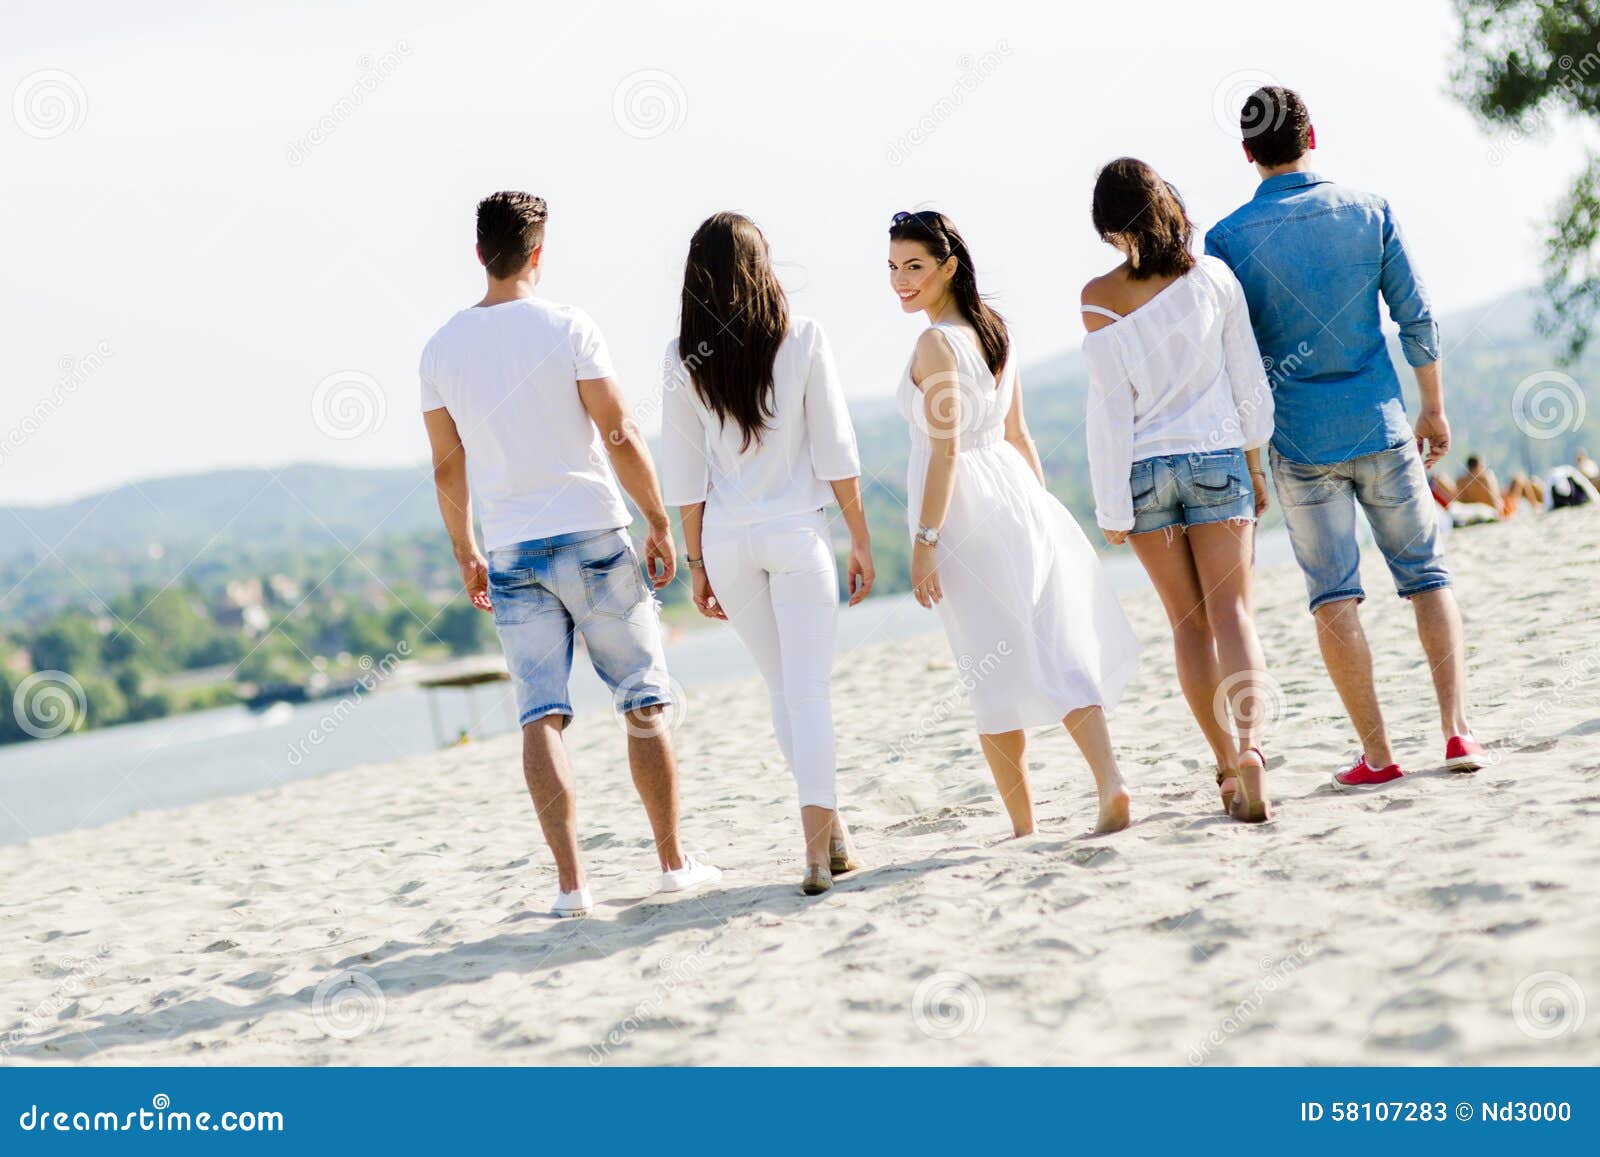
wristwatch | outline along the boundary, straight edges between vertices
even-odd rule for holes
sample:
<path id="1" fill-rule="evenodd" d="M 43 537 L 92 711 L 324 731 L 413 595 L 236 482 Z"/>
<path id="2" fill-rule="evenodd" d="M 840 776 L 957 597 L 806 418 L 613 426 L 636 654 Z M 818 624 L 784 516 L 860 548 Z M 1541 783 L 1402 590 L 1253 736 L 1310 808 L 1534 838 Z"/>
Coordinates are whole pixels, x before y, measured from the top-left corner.
<path id="1" fill-rule="evenodd" d="M 914 540 L 921 545 L 933 546 L 938 543 L 940 536 L 939 528 L 927 527 L 920 527 L 914 535 Z"/>

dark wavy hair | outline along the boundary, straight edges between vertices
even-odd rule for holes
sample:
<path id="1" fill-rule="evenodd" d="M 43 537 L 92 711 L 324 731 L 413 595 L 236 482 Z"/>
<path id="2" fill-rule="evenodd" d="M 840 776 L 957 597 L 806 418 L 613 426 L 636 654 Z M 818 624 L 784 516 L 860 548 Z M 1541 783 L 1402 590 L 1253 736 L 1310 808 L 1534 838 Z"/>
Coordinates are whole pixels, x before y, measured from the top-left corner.
<path id="1" fill-rule="evenodd" d="M 1105 241 L 1121 236 L 1130 244 L 1130 276 L 1136 280 L 1157 276 L 1180 276 L 1194 267 L 1195 259 L 1191 250 L 1194 226 L 1176 189 L 1147 164 L 1129 156 L 1110 161 L 1098 173 L 1093 193 L 1091 214 L 1094 228 Z"/>
<path id="2" fill-rule="evenodd" d="M 1308 111 L 1301 97 L 1293 90 L 1280 86 L 1264 86 L 1251 93 L 1241 108 L 1240 119 L 1241 135 L 1253 158 L 1263 165 L 1274 167 L 1298 160 L 1309 149 L 1311 124 Z"/>
<path id="3" fill-rule="evenodd" d="M 735 422 L 743 436 L 742 450 L 760 441 L 770 419 L 775 416 L 773 371 L 777 352 L 789 329 L 787 297 L 773 268 L 766 239 L 754 222 L 739 213 L 720 212 L 703 221 L 691 239 L 685 267 L 680 310 L 678 349 L 685 363 L 698 395 L 723 424 Z"/>
<path id="4" fill-rule="evenodd" d="M 927 249 L 934 260 L 941 264 L 953 256 L 958 262 L 951 283 L 951 292 L 963 316 L 976 332 L 988 367 L 997 380 L 1008 359 L 1010 344 L 1006 322 L 985 300 L 979 291 L 970 250 L 953 222 L 940 211 L 928 210 L 920 212 L 896 214 L 889 229 L 890 240 L 919 242 Z"/>

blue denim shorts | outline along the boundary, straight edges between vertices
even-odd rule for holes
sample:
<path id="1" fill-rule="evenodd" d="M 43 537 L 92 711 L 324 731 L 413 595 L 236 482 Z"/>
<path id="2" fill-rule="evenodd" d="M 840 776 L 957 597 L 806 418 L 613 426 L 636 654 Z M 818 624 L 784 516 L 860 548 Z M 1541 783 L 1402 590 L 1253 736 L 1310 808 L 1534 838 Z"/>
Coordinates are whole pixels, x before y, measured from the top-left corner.
<path id="1" fill-rule="evenodd" d="M 1331 601 L 1366 598 L 1359 574 L 1360 555 L 1355 509 L 1359 503 L 1402 599 L 1451 584 L 1443 559 L 1436 510 L 1421 458 L 1413 442 L 1408 441 L 1394 448 L 1327 465 L 1302 464 L 1271 453 L 1272 472 L 1294 553 L 1305 575 L 1311 611 Z"/>
<path id="2" fill-rule="evenodd" d="M 628 535 L 618 529 L 575 533 L 515 544 L 489 553 L 489 585 L 494 621 L 515 687 L 521 725 L 552 713 L 572 717 L 569 690 L 575 631 L 582 634 L 593 668 L 610 689 L 620 713 L 672 701 L 656 604 Z"/>
<path id="3" fill-rule="evenodd" d="M 1188 526 L 1238 519 L 1255 520 L 1254 494 L 1243 449 L 1234 449 L 1146 458 L 1133 462 L 1130 476 L 1135 522 L 1129 534 L 1140 534 L 1177 526 Z"/>

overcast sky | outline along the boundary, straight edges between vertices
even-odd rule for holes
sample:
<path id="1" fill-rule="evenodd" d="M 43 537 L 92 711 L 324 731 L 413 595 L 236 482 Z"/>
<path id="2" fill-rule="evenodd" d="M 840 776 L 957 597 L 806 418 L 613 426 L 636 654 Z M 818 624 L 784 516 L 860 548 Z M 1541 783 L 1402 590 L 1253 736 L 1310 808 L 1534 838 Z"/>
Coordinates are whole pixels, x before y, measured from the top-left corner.
<path id="1" fill-rule="evenodd" d="M 1195 3 L 660 4 L 428 3 L 221 5 L 6 0 L 0 19 L 0 81 L 13 100 L 0 132 L 6 190 L 0 228 L 0 502 L 30 504 L 72 498 L 119 482 L 218 467 L 314 460 L 361 465 L 418 463 L 426 456 L 414 375 L 419 349 L 438 324 L 482 293 L 471 236 L 475 199 L 497 188 L 528 188 L 550 201 L 544 294 L 581 305 L 600 322 L 631 397 L 646 398 L 675 320 L 682 261 L 691 230 L 713 210 L 743 210 L 766 230 L 798 310 L 825 324 L 853 398 L 891 393 L 918 328 L 887 290 L 885 225 L 895 209 L 939 206 L 958 220 L 1026 362 L 1078 347 L 1077 290 L 1115 260 L 1093 235 L 1086 212 L 1095 167 L 1120 153 L 1143 157 L 1181 188 L 1202 228 L 1250 196 L 1256 182 L 1230 127 L 1243 94 L 1268 79 L 1300 89 L 1318 127 L 1322 171 L 1391 198 L 1442 313 L 1479 303 L 1537 278 L 1536 226 L 1578 165 L 1578 140 L 1509 141 L 1486 136 L 1446 93 L 1456 25 L 1449 0 L 1346 0 L 1338 5 Z"/>

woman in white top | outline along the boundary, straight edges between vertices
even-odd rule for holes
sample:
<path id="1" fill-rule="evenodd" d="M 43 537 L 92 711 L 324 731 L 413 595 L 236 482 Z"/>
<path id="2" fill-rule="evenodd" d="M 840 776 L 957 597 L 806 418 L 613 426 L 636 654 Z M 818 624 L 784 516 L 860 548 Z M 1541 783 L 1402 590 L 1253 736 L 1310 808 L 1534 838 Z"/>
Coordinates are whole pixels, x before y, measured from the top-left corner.
<path id="1" fill-rule="evenodd" d="M 1092 219 L 1097 232 L 1126 258 L 1119 266 L 1084 287 L 1085 355 L 1090 382 L 1086 431 L 1097 519 L 1109 543 L 1130 542 L 1159 593 L 1172 626 L 1180 685 L 1215 757 L 1224 810 L 1237 819 L 1257 823 L 1271 817 L 1264 786 L 1265 759 L 1259 745 L 1265 671 L 1250 608 L 1255 521 L 1268 505 L 1260 455 L 1273 430 L 1273 402 L 1241 287 L 1224 262 L 1191 254 L 1192 225 L 1176 192 L 1146 163 L 1124 157 L 1104 167 L 1094 189 Z"/>
<path id="2" fill-rule="evenodd" d="M 839 578 L 822 507 L 836 500 L 852 539 L 847 574 L 851 606 L 866 598 L 875 577 L 862 502 L 855 437 L 828 343 L 816 322 L 791 317 L 763 235 L 749 218 L 721 212 L 703 222 L 691 240 L 685 271 L 679 335 L 668 347 L 663 428 L 662 478 L 666 503 L 680 506 L 696 607 L 707 617 L 729 620 L 754 658 L 768 687 L 777 742 L 798 784 L 807 867 L 801 890 L 813 896 L 831 888 L 832 876 L 855 868 L 846 830 L 836 810 L 835 748 L 830 691 Z"/>
<path id="3" fill-rule="evenodd" d="M 1017 836 L 1032 833 L 1034 824 L 1025 760 L 1025 728 L 1064 723 L 1090 765 L 1100 794 L 1096 831 L 1115 831 L 1128 825 L 1130 800 L 1113 753 L 1105 717 L 1136 668 L 1139 646 L 1103 574 L 1096 552 L 1065 508 L 1045 488 L 1039 456 L 1026 427 L 1016 358 L 1004 321 L 979 296 L 969 249 L 948 217 L 933 211 L 896 214 L 890 229 L 889 278 L 905 312 L 924 312 L 928 320 L 899 388 L 899 404 L 913 431 L 908 476 L 908 516 L 914 539 L 911 579 L 918 603 L 937 608 L 970 695 L 983 750 Z"/>

